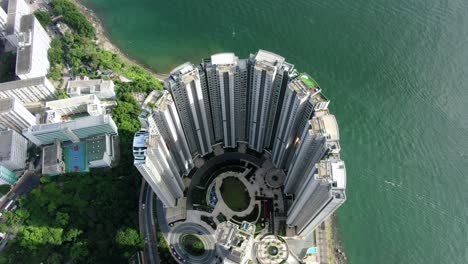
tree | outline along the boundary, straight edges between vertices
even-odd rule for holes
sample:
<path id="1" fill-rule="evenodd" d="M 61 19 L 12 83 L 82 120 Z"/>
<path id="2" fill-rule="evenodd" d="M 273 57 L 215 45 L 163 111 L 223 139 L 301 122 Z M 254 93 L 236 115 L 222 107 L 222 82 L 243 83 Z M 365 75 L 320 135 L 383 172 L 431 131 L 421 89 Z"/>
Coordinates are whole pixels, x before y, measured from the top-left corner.
<path id="1" fill-rule="evenodd" d="M 35 17 L 36 17 L 43 27 L 45 27 L 52 22 L 51 18 L 48 12 L 44 11 L 35 11 L 34 13 Z"/>
<path id="2" fill-rule="evenodd" d="M 75 241 L 78 237 L 79 235 L 83 233 L 82 231 L 74 228 L 72 228 L 72 229 L 68 231 L 64 237 L 63 241 L 70 241 L 68 242 Z"/>
<path id="3" fill-rule="evenodd" d="M 62 15 L 65 22 L 74 30 L 81 36 L 93 39 L 95 38 L 95 30 L 93 26 L 85 16 L 80 12 L 75 4 L 68 0 L 54 0 L 51 2 L 53 9 L 53 13 L 56 15 Z"/>
<path id="4" fill-rule="evenodd" d="M 85 257 L 89 255 L 89 251 L 86 242 L 81 241 L 76 243 L 71 247 L 70 254 L 71 258 L 74 260 L 80 259 Z"/>
<path id="5" fill-rule="evenodd" d="M 122 228 L 117 231 L 117 233 L 115 239 L 116 243 L 123 246 L 128 246 L 140 248 L 143 246 L 143 240 L 142 236 L 139 232 L 132 228 Z"/>
<path id="6" fill-rule="evenodd" d="M 67 213 L 57 212 L 55 222 L 56 220 L 57 225 L 63 227 L 67 226 L 67 225 L 69 221 L 69 215 Z"/>

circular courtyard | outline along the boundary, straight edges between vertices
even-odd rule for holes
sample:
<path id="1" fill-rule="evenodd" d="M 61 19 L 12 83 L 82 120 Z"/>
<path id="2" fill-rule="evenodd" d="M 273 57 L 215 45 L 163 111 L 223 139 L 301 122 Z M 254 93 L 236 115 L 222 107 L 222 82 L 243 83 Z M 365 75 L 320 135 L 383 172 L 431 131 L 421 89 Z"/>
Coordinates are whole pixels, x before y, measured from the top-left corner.
<path id="1" fill-rule="evenodd" d="M 224 202 L 230 209 L 234 211 L 239 212 L 243 211 L 247 209 L 250 203 L 251 198 L 248 191 L 246 186 L 236 177 L 230 176 L 223 179 L 220 189 L 221 194 Z"/>

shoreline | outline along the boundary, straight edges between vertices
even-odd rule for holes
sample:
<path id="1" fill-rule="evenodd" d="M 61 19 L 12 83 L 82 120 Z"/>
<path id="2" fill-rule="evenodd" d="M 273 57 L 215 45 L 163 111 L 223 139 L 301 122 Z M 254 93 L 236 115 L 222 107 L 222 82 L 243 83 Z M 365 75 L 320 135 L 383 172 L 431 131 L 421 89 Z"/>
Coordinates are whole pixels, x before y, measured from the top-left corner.
<path id="1" fill-rule="evenodd" d="M 333 251 L 332 253 L 333 257 L 333 263 L 336 264 L 347 264 L 348 262 L 346 254 L 343 248 L 343 244 L 340 237 L 340 230 L 338 222 L 337 216 L 334 212 L 334 214 L 332 214 L 328 222 L 330 226 L 331 230 L 331 243 Z"/>
<path id="2" fill-rule="evenodd" d="M 98 16 L 92 10 L 88 8 L 78 0 L 69 0 L 77 6 L 80 11 L 92 24 L 96 31 L 96 35 L 97 45 L 103 49 L 114 53 L 119 56 L 125 61 L 143 68 L 144 69 L 155 76 L 159 80 L 163 82 L 170 74 L 164 73 L 160 73 L 153 69 L 149 66 L 143 63 L 142 63 L 126 54 L 112 42 L 106 34 L 106 32 L 102 23 Z"/>
<path id="3" fill-rule="evenodd" d="M 69 0 L 77 6 L 80 11 L 92 24 L 96 31 L 96 35 L 97 45 L 103 49 L 112 52 L 121 57 L 124 61 L 141 67 L 153 75 L 159 80 L 163 82 L 170 75 L 166 73 L 159 73 L 147 65 L 142 63 L 126 54 L 112 42 L 106 34 L 106 32 L 102 23 L 98 16 L 89 8 L 88 8 L 78 0 Z M 348 263 L 347 259 L 340 236 L 340 231 L 336 213 L 334 214 L 325 223 L 331 230 L 330 241 L 327 240 L 327 244 L 331 245 L 333 251 L 328 253 L 333 255 L 332 259 L 334 264 L 346 264 Z"/>

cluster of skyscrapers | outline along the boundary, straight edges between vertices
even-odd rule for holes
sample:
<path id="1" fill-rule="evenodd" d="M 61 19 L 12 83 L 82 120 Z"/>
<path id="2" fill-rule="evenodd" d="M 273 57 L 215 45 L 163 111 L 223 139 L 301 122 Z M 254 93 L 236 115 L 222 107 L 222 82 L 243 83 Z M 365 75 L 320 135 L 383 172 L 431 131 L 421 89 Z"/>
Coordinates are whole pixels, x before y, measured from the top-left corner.
<path id="1" fill-rule="evenodd" d="M 286 172 L 287 176 L 284 188 L 285 193 L 291 195 L 293 199 L 288 212 L 287 223 L 290 227 L 295 227 L 299 235 L 307 235 L 345 201 L 346 175 L 344 163 L 339 156 L 339 131 L 335 117 L 328 112 L 328 99 L 322 95 L 320 87 L 309 75 L 297 72 L 292 65 L 279 55 L 264 50 L 260 50 L 246 59 L 240 59 L 232 53 L 216 54 L 196 65 L 188 62 L 175 68 L 165 82 L 166 92 L 155 92 L 146 99 L 141 119 L 143 130 L 135 135 L 134 144 L 135 164 L 166 207 L 175 206 L 178 198 L 183 196 L 183 186 L 180 179 L 193 168 L 193 159 L 207 155 L 213 151 L 213 146 L 218 144 L 226 148 L 235 148 L 240 143 L 247 144 L 250 149 L 260 152 L 267 151 L 271 153 L 273 164 Z"/>

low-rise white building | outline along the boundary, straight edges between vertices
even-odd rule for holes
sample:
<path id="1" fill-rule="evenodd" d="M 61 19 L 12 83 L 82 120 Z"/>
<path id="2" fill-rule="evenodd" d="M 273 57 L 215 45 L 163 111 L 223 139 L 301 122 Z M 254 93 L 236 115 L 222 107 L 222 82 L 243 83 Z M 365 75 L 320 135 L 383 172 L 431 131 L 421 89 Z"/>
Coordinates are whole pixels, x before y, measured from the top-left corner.
<path id="1" fill-rule="evenodd" d="M 47 123 L 54 123 L 61 122 L 66 120 L 68 116 L 85 113 L 91 116 L 101 115 L 105 113 L 105 110 L 97 96 L 93 94 L 89 94 L 91 95 L 87 95 L 64 99 L 45 102 L 47 117 Z"/>
<path id="2" fill-rule="evenodd" d="M 17 170 L 24 169 L 26 165 L 28 142 L 22 135 L 13 130 L 7 130 L 5 131 L 0 131 L 0 165 L 3 166 L 12 171 Z"/>
<path id="3" fill-rule="evenodd" d="M 5 129 L 10 128 L 20 133 L 24 129 L 37 124 L 36 119 L 25 107 L 14 98 L 4 98 L 0 100 L 0 129 Z"/>
<path id="4" fill-rule="evenodd" d="M 79 80 L 69 81 L 67 85 L 67 92 L 70 97 L 80 96 L 86 94 L 95 94 L 98 98 L 103 99 L 115 99 L 114 83 L 111 80 L 95 79 L 90 80 L 85 78 L 85 80 Z"/>

